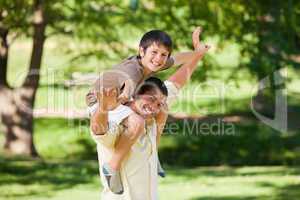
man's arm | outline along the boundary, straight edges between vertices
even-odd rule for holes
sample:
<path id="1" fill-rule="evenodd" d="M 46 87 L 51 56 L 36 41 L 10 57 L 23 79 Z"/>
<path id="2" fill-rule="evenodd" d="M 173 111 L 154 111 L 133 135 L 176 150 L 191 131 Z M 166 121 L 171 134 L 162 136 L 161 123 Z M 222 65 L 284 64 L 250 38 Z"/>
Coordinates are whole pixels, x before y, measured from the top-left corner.
<path id="1" fill-rule="evenodd" d="M 93 133 L 93 134 L 98 135 L 102 135 L 106 133 L 108 129 L 108 111 L 100 106 L 99 105 L 96 111 L 91 117 L 90 127 Z"/>
<path id="2" fill-rule="evenodd" d="M 94 135 L 102 135 L 106 133 L 108 129 L 108 111 L 114 109 L 117 105 L 117 90 L 113 88 L 109 89 L 104 88 L 106 89 L 103 89 L 97 93 L 97 101 L 98 105 L 96 111 L 91 116 L 90 127 Z"/>

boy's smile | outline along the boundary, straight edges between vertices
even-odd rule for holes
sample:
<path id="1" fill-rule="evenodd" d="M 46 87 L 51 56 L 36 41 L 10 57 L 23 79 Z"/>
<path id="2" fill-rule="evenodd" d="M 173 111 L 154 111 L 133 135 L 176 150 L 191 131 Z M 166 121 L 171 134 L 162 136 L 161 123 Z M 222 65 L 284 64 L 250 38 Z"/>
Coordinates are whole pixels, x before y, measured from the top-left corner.
<path id="1" fill-rule="evenodd" d="M 140 51 L 141 61 L 142 65 L 150 70 L 150 71 L 155 72 L 159 71 L 166 63 L 167 59 L 168 59 L 169 53 L 168 49 L 164 46 L 156 43 L 154 43 L 151 45 L 145 50 L 141 48 Z"/>

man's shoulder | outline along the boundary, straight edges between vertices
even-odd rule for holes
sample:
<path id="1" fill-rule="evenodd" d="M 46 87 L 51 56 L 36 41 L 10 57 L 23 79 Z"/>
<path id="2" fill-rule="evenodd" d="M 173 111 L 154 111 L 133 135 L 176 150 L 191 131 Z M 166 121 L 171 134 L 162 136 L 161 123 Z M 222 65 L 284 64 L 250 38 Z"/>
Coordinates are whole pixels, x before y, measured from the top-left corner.
<path id="1" fill-rule="evenodd" d="M 130 116 L 130 115 L 134 113 L 134 112 L 129 106 L 123 105 L 119 105 L 118 107 L 113 110 L 108 112 L 108 121 L 111 122 L 118 124 L 119 124 L 124 120 Z"/>

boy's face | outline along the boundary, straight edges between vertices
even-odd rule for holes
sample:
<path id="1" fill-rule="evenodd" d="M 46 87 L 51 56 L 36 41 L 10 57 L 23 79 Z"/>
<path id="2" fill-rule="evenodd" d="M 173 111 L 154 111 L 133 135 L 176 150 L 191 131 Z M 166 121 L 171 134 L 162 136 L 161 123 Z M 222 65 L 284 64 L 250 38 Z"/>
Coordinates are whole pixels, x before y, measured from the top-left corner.
<path id="1" fill-rule="evenodd" d="M 169 51 L 168 50 L 165 46 L 155 43 L 153 43 L 145 50 L 142 48 L 140 48 L 139 53 L 140 53 L 142 65 L 152 71 L 155 72 L 159 71 L 165 65 L 169 55 Z"/>
<path id="2" fill-rule="evenodd" d="M 146 94 L 139 95 L 134 101 L 136 107 L 136 111 L 141 115 L 147 118 L 152 117 L 157 114 L 163 109 L 165 104 L 166 104 L 166 96 L 161 93 L 158 89 L 144 93 Z"/>

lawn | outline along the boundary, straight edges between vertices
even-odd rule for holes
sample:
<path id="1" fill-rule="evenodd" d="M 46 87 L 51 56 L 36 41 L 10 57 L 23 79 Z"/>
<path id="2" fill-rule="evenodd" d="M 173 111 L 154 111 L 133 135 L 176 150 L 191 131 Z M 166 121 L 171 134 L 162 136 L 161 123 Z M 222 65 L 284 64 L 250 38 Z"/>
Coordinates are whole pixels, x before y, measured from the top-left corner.
<path id="1" fill-rule="evenodd" d="M 258 166 L 230 167 L 223 163 L 217 167 L 206 167 L 196 163 L 232 162 L 238 159 L 243 162 L 255 162 L 255 159 L 267 159 L 274 159 L 265 156 L 264 152 L 271 152 L 271 156 L 275 156 L 276 162 L 276 149 L 292 153 L 292 156 L 297 156 L 292 144 L 286 149 L 279 145 L 286 143 L 284 139 L 273 133 L 270 128 L 262 127 L 256 124 L 236 126 L 238 134 L 234 136 L 210 136 L 167 135 L 162 138 L 160 151 L 161 159 L 167 171 L 167 178 L 160 179 L 159 192 L 161 199 L 189 199 L 193 200 L 200 199 L 208 200 L 212 199 L 239 200 L 246 199 L 273 200 L 297 200 L 300 194 L 300 166 Z M 63 200 L 99 199 L 101 186 L 98 176 L 98 167 L 94 142 L 89 138 L 87 120 L 69 120 L 61 118 L 41 118 L 35 120 L 35 144 L 43 160 L 30 160 L 23 158 L 12 158 L 0 156 L 0 199 L 7 200 L 19 199 L 24 200 L 40 200 L 44 199 Z M 290 137 L 289 142 L 293 142 L 296 148 L 298 143 Z M 257 134 L 251 133 L 255 129 L 259 130 Z M 3 137 L 0 137 L 0 143 L 3 142 Z"/>
<path id="2" fill-rule="evenodd" d="M 200 199 L 207 200 L 219 199 L 226 200 L 255 199 L 264 200 L 279 200 L 283 199 L 294 200 L 298 200 L 300 193 L 300 168 L 285 167 L 208 167 L 186 168 L 177 168 L 167 167 L 167 177 L 164 179 L 160 179 L 159 188 L 159 194 L 162 200 L 167 199 L 181 200 L 186 199 L 196 200 Z M 99 199 L 101 186 L 99 181 L 97 163 L 96 161 L 79 161 L 75 162 L 55 161 L 17 161 L 2 159 L 0 167 L 0 199 L 11 200 L 15 199 L 22 200 L 40 200 L 44 199 L 57 200 L 66 200 Z"/>

